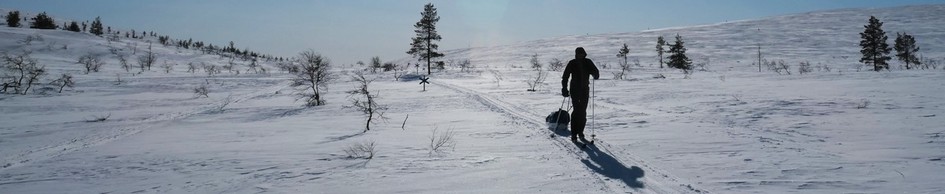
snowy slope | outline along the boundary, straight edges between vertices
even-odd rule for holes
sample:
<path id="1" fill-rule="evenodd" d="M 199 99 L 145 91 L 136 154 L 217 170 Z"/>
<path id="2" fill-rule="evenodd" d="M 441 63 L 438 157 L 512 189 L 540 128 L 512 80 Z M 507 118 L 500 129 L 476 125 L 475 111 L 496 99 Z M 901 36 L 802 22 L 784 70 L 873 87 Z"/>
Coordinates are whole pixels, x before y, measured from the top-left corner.
<path id="1" fill-rule="evenodd" d="M 450 59 L 468 58 L 478 67 L 471 74 L 452 68 L 436 73 L 424 92 L 415 80 L 399 81 L 389 72 L 368 75 L 377 79 L 370 88 L 380 95 L 379 103 L 387 106 L 386 119 L 363 133 L 364 115 L 348 106 L 354 84 L 348 77 L 359 67 L 335 66 L 336 81 L 324 90 L 327 106 L 302 108 L 285 73 L 246 74 L 246 62 L 237 60 L 242 74 L 226 72 L 214 76 L 185 72 L 188 61 L 224 66 L 230 59 L 172 47 L 154 46 L 160 61 L 179 64 L 168 74 L 158 68 L 140 73 L 123 71 L 110 50 L 137 56 L 148 43 L 136 39 L 111 42 L 86 34 L 0 27 L 0 49 L 5 52 L 33 51 L 32 55 L 54 75 L 72 72 L 78 85 L 60 94 L 0 95 L 0 193 L 531 193 L 943 193 L 945 148 L 945 73 L 942 69 L 881 72 L 856 72 L 858 34 L 871 13 L 885 21 L 887 32 L 906 31 L 915 35 L 926 57 L 943 58 L 945 30 L 938 28 L 945 19 L 945 5 L 825 11 L 727 23 L 629 33 L 561 37 L 487 48 L 473 48 L 445 51 Z M 575 46 L 584 46 L 598 64 L 615 64 L 618 44 L 631 44 L 631 54 L 644 65 L 633 69 L 628 80 L 611 80 L 612 68 L 603 70 L 602 79 L 597 81 L 593 125 L 587 132 L 598 135 L 597 142 L 585 150 L 579 149 L 563 136 L 567 131 L 551 131 L 542 120 L 561 103 L 556 72 L 535 92 L 527 92 L 524 80 L 535 73 L 527 68 L 528 56 L 537 52 L 545 63 L 552 57 L 569 60 Z M 709 71 L 697 71 L 687 79 L 677 71 L 655 67 L 652 49 L 657 35 L 671 35 L 678 32 L 684 36 L 696 62 L 709 58 Z M 767 59 L 782 59 L 792 64 L 806 60 L 835 69 L 802 75 L 780 75 L 751 66 L 759 42 Z M 433 130 L 455 132 L 455 147 L 433 154 L 428 147 Z M 100 53 L 107 62 L 103 71 L 85 74 L 75 60 L 86 53 Z M 376 142 L 376 156 L 371 160 L 348 158 L 343 149 L 360 142 Z M 195 97 L 191 90 L 202 84 L 210 85 L 210 98 Z M 106 122 L 84 122 L 90 117 L 111 113 Z M 43 39 L 25 46 L 20 40 L 37 35 Z M 216 109 L 227 100 L 231 102 L 221 112 Z M 666 79 L 651 78 L 657 74 L 666 75 Z"/>
<path id="2" fill-rule="evenodd" d="M 916 36 L 923 56 L 940 62 L 945 60 L 945 30 L 938 28 L 945 19 L 945 4 L 875 9 L 853 9 L 817 12 L 700 26 L 663 29 L 642 32 L 553 38 L 495 47 L 448 50 L 447 60 L 468 59 L 482 69 L 471 77 L 448 69 L 440 80 L 500 99 L 515 109 L 526 111 L 524 118 L 539 119 L 559 106 L 557 72 L 553 73 L 538 93 L 526 92 L 526 80 L 536 74 L 528 68 L 529 55 L 537 53 L 544 63 L 551 58 L 571 59 L 574 46 L 583 46 L 598 65 L 609 64 L 598 84 L 597 128 L 604 146 L 614 149 L 613 154 L 629 158 L 621 163 L 640 160 L 660 171 L 680 177 L 682 183 L 691 182 L 696 189 L 729 193 L 860 193 L 940 193 L 944 188 L 939 185 L 945 178 L 937 173 L 944 170 L 942 135 L 945 124 L 940 118 L 945 112 L 943 101 L 945 82 L 941 64 L 934 70 L 912 71 L 899 70 L 901 63 L 893 60 L 893 72 L 858 72 L 858 34 L 871 14 L 885 22 L 887 32 L 905 31 Z M 698 63 L 711 60 L 708 71 L 697 71 L 688 80 L 678 71 L 657 68 L 653 50 L 656 35 L 670 36 L 678 32 L 686 38 L 691 58 Z M 629 43 L 632 57 L 641 60 L 642 67 L 634 66 L 629 80 L 611 80 L 617 50 L 622 43 Z M 765 59 L 786 60 L 796 75 L 782 76 L 770 71 L 759 73 L 751 61 L 757 60 L 755 46 L 760 43 Z M 817 66 L 832 67 L 830 71 L 817 68 L 813 74 L 797 75 L 797 62 L 808 61 Z M 656 74 L 666 75 L 669 79 L 653 79 Z"/>
<path id="3" fill-rule="evenodd" d="M 617 51 L 625 42 L 630 48 L 629 61 L 639 60 L 640 64 L 645 67 L 658 66 L 656 48 L 657 37 L 662 35 L 668 43 L 673 43 L 676 33 L 682 36 L 690 58 L 696 63 L 708 61 L 712 70 L 750 71 L 752 62 L 757 60 L 757 46 L 761 44 L 763 57 L 769 60 L 783 60 L 790 64 L 808 61 L 814 64 L 829 64 L 834 68 L 852 70 L 859 65 L 859 35 L 871 15 L 879 18 L 892 46 L 897 32 L 905 32 L 914 36 L 922 50 L 922 55 L 941 61 L 945 53 L 945 32 L 939 27 L 945 25 L 945 6 L 939 5 L 869 9 L 851 9 L 815 12 L 697 26 L 657 29 L 640 32 L 588 35 L 577 35 L 528 41 L 502 46 L 447 50 L 445 60 L 456 59 L 468 59 L 475 64 L 506 67 L 511 65 L 526 66 L 531 55 L 538 54 L 541 61 L 549 61 L 552 57 L 566 61 L 573 58 L 574 47 L 584 47 L 590 56 L 596 63 L 614 66 L 618 63 Z M 414 62 L 410 59 L 401 59 L 402 63 Z"/>

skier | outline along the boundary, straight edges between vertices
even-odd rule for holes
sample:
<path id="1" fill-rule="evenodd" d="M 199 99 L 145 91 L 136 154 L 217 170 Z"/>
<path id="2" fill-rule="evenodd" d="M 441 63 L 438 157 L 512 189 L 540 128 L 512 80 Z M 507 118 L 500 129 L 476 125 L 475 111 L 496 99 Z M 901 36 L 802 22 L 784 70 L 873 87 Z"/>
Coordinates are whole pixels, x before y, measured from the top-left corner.
<path id="1" fill-rule="evenodd" d="M 589 77 L 592 75 L 595 80 L 599 78 L 599 70 L 591 60 L 586 58 L 587 54 L 581 46 L 575 49 L 575 59 L 569 61 L 563 74 L 562 85 L 562 96 L 571 98 L 574 110 L 571 115 L 571 140 L 576 142 L 579 137 L 581 141 L 587 142 L 583 133 L 587 119 L 586 118 L 589 94 Z M 570 83 L 570 94 L 568 88 L 569 78 L 574 76 Z"/>

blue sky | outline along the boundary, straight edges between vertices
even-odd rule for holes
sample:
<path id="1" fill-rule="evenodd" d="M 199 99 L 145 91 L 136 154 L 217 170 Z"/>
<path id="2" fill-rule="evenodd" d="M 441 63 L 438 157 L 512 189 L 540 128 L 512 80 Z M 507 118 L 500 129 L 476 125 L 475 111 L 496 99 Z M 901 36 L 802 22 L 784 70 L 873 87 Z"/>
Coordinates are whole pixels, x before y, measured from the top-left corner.
<path id="1" fill-rule="evenodd" d="M 441 18 L 437 26 L 442 38 L 439 49 L 453 49 L 474 46 L 497 45 L 566 35 L 629 32 L 658 28 L 704 24 L 830 9 L 891 7 L 905 5 L 945 3 L 941 0 L 897 0 L 893 1 L 833 0 L 668 0 L 661 1 L 621 0 L 568 1 L 560 0 L 477 0 L 455 1 L 385 0 L 332 0 L 324 1 L 278 0 L 256 1 L 242 0 L 34 0 L 2 0 L 0 8 L 15 9 L 32 13 L 44 11 L 54 16 L 79 20 L 89 20 L 101 15 L 104 24 L 114 28 L 153 31 L 176 38 L 192 38 L 220 45 L 233 40 L 238 47 L 281 56 L 293 56 L 303 50 L 312 49 L 327 56 L 335 63 L 350 64 L 360 60 L 367 61 L 373 56 L 380 56 L 384 61 L 405 57 L 413 32 L 413 24 L 418 21 L 424 4 L 433 2 Z"/>

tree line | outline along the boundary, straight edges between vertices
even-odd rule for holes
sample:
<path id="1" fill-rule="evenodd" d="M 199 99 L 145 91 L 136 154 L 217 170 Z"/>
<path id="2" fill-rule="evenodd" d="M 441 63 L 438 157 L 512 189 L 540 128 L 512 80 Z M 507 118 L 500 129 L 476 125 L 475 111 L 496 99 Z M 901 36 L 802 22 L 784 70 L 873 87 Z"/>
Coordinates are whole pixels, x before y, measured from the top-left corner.
<path id="1" fill-rule="evenodd" d="M 175 46 L 179 48 L 199 50 L 206 54 L 230 55 L 233 57 L 240 57 L 246 60 L 261 58 L 270 61 L 284 61 L 288 59 L 274 56 L 267 54 L 263 54 L 247 49 L 242 49 L 236 48 L 234 42 L 230 41 L 228 45 L 224 46 L 219 46 L 191 39 L 179 39 L 175 40 L 166 35 L 159 35 L 153 31 L 141 31 L 132 30 L 124 32 L 124 38 L 143 39 L 146 37 L 157 37 L 159 43 L 165 46 Z M 29 19 L 29 28 L 49 30 L 58 29 L 76 32 L 85 32 L 99 36 L 116 39 L 123 34 L 118 30 L 114 30 L 109 26 L 105 28 L 100 17 L 96 17 L 91 23 L 72 21 L 61 25 L 57 25 L 55 20 L 45 12 L 42 12 Z M 7 27 L 22 27 L 21 19 L 22 17 L 24 22 L 28 20 L 18 11 L 10 11 L 5 16 Z"/>

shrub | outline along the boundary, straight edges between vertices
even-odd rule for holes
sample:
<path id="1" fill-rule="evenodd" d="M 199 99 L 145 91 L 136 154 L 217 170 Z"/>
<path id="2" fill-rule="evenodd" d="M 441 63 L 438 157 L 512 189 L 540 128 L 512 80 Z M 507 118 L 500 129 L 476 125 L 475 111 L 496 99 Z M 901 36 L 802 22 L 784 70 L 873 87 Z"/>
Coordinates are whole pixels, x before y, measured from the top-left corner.
<path id="1" fill-rule="evenodd" d="M 194 89 L 195 96 L 200 97 L 198 96 L 203 96 L 209 98 L 208 94 L 210 93 L 208 86 L 209 85 L 203 84 L 195 88 Z"/>
<path id="2" fill-rule="evenodd" d="M 454 130 L 451 128 L 446 131 L 442 133 L 438 133 L 438 128 L 435 127 L 432 132 L 429 144 L 430 154 L 440 153 L 444 149 L 455 149 L 455 145 L 456 143 L 454 138 L 455 134 Z"/>
<path id="3" fill-rule="evenodd" d="M 813 71 L 812 67 L 811 66 L 810 62 L 804 61 L 806 62 L 801 62 L 798 68 L 798 73 L 801 74 L 809 73 Z"/>
<path id="4" fill-rule="evenodd" d="M 470 62 L 468 59 L 462 59 L 457 62 L 458 67 L 459 67 L 461 72 L 468 72 L 472 69 L 476 67 L 472 64 Z"/>
<path id="5" fill-rule="evenodd" d="M 350 158 L 355 158 L 372 159 L 375 154 L 375 148 L 376 146 L 375 141 L 364 141 L 366 142 L 355 143 L 350 145 L 343 150 L 348 156 Z"/>

